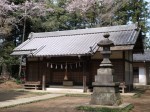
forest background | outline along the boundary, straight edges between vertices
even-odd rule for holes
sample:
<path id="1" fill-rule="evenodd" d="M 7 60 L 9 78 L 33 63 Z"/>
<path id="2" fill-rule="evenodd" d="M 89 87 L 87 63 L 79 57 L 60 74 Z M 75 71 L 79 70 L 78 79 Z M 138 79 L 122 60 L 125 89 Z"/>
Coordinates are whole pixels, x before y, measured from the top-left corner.
<path id="1" fill-rule="evenodd" d="M 14 69 L 17 64 L 17 68 L 19 64 L 21 58 L 17 57 L 11 56 L 12 50 L 17 46 L 26 40 L 30 32 L 46 32 L 57 31 L 77 29 L 100 27 L 107 26 L 122 25 L 134 23 L 137 23 L 140 28 L 141 26 L 143 41 L 144 39 L 144 45 L 145 49 L 150 49 L 150 22 L 149 24 L 150 16 L 150 2 L 145 0 L 0 0 L 0 75 L 3 76 L 8 75 L 13 77 L 18 78 L 18 74 L 16 74 L 19 69 Z"/>

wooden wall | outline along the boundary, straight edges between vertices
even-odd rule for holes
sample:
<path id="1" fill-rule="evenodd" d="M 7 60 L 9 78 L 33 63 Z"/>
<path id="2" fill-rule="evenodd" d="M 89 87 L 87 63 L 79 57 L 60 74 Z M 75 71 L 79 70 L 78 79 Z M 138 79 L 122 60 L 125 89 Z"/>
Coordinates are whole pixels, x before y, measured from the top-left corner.
<path id="1" fill-rule="evenodd" d="M 145 66 L 146 64 L 146 76 L 147 84 L 150 85 L 150 62 L 146 62 Z"/>
<path id="2" fill-rule="evenodd" d="M 46 78 L 46 83 L 50 84 L 49 85 L 53 84 L 58 85 L 56 84 L 62 85 L 66 71 L 65 67 L 67 62 L 67 72 L 68 80 L 69 80 L 73 81 L 75 85 L 82 85 L 83 83 L 83 74 L 85 75 L 88 74 L 87 70 L 89 70 L 87 64 L 84 64 L 84 60 L 82 60 L 77 57 L 73 58 L 74 57 L 70 57 L 66 58 L 52 58 L 54 59 L 48 58 L 29 58 L 27 64 L 27 81 L 42 81 L 42 75 L 45 74 Z M 84 68 L 83 66 L 87 66 L 85 67 L 87 69 L 83 70 Z M 89 78 L 88 75 L 87 76 L 87 80 Z M 63 66 L 63 69 L 60 67 Z M 87 83 L 89 83 L 88 80 L 87 81 Z M 56 68 L 57 65 L 57 70 Z M 52 68 L 51 66 L 52 64 Z"/>
<path id="3" fill-rule="evenodd" d="M 60 69 L 60 67 L 57 68 L 57 69 L 49 67 L 47 67 L 47 62 L 41 62 L 43 61 L 36 62 L 30 61 L 32 62 L 28 62 L 29 67 L 28 76 L 27 80 L 30 81 L 41 81 L 42 79 L 42 74 L 45 74 L 46 76 L 46 82 L 50 85 L 58 85 L 56 84 L 62 85 L 62 84 L 64 77 L 65 73 L 65 69 Z M 91 85 L 94 80 L 95 75 L 97 74 L 97 70 L 99 67 L 101 60 L 91 60 L 88 65 L 85 72 L 84 70 L 83 72 L 83 62 L 81 62 L 81 67 L 79 68 L 75 68 L 75 67 L 71 69 L 68 68 L 67 75 L 68 73 L 68 79 L 74 82 L 75 85 L 82 85 L 83 83 L 83 74 L 85 74 L 86 75 L 87 85 Z M 114 65 L 115 75 L 118 80 L 118 81 L 122 82 L 124 79 L 123 80 L 124 68 L 123 63 L 125 63 L 121 60 L 112 60 L 112 64 Z"/>
<path id="4" fill-rule="evenodd" d="M 117 79 L 119 82 L 123 82 L 124 80 L 124 61 L 122 60 L 117 60 L 113 59 L 115 60 L 111 60 L 112 64 L 113 64 L 114 74 Z M 95 75 L 97 74 L 97 69 L 98 69 L 100 64 L 102 60 L 92 60 L 91 67 L 92 81 L 93 83 Z"/>
<path id="5" fill-rule="evenodd" d="M 132 51 L 125 51 L 125 82 L 127 85 L 131 85 L 132 84 L 133 86 L 133 65 L 132 64 L 133 60 L 133 56 Z"/>
<path id="6" fill-rule="evenodd" d="M 63 79 L 64 81 L 65 71 L 64 66 L 62 70 L 60 64 L 62 64 L 65 66 L 65 64 L 66 62 L 72 64 L 72 69 L 68 67 L 67 73 L 68 75 L 68 80 L 72 80 L 73 81 L 75 85 L 83 85 L 83 75 L 86 75 L 87 85 L 92 85 L 92 82 L 94 82 L 94 77 L 97 73 L 97 69 L 98 69 L 102 59 L 98 59 L 96 55 L 99 55 L 97 54 L 91 58 L 92 57 L 82 57 L 80 58 L 76 56 L 77 57 L 63 57 L 49 58 L 51 57 L 43 58 L 29 58 L 27 64 L 27 80 L 32 81 L 41 81 L 42 79 L 42 75 L 45 74 L 46 76 L 46 82 L 50 85 L 57 84 L 62 85 Z M 114 73 L 119 82 L 128 81 L 129 78 L 131 78 L 132 70 L 132 65 L 130 59 L 133 57 L 130 57 L 131 53 L 126 54 L 121 51 L 117 51 L 112 53 L 111 60 L 114 67 L 113 67 L 115 71 Z M 81 67 L 76 68 L 75 65 L 76 61 L 78 64 L 80 61 Z M 56 63 L 58 65 L 57 68 L 57 70 L 54 66 Z M 51 68 L 51 64 L 53 64 L 53 66 L 53 68 Z M 123 58 L 126 56 L 126 59 Z M 130 82 L 131 84 L 131 81 Z"/>
<path id="7" fill-rule="evenodd" d="M 110 59 L 123 59 L 123 51 L 112 51 L 112 53 L 110 57 Z M 102 59 L 103 57 L 101 56 L 103 55 L 99 53 L 101 52 L 97 52 L 90 58 L 93 59 Z"/>

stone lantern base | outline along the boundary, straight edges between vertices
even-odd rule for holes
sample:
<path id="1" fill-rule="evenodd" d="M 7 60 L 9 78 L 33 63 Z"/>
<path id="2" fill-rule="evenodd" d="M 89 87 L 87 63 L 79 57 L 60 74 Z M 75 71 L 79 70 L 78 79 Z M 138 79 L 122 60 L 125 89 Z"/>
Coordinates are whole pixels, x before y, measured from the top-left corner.
<path id="1" fill-rule="evenodd" d="M 120 105 L 121 103 L 121 97 L 119 91 L 119 83 L 115 82 L 114 83 L 113 70 L 112 68 L 101 68 L 97 70 L 97 75 L 95 77 L 95 82 L 93 82 L 93 95 L 92 93 L 90 104 L 97 105 L 111 105 L 109 106 Z"/>
<path id="2" fill-rule="evenodd" d="M 117 93 L 115 89 L 118 89 L 115 87 L 108 87 L 104 86 L 106 87 L 94 87 L 93 94 L 91 96 L 91 100 L 90 104 L 97 105 L 106 105 L 115 106 L 113 105 L 117 106 L 115 105 L 120 105 L 122 101 L 121 102 L 121 98 L 120 93 Z"/>

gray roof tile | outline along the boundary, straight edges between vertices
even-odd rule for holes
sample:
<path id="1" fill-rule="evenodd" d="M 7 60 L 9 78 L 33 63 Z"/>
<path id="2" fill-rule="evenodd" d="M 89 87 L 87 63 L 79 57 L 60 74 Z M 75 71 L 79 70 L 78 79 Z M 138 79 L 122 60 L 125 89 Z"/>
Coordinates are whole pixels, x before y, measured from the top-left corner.
<path id="1" fill-rule="evenodd" d="M 136 62 L 150 61 L 150 50 L 144 50 L 144 53 L 137 54 L 133 54 L 133 61 Z"/>
<path id="2" fill-rule="evenodd" d="M 123 46 L 130 45 L 134 45 L 138 37 L 139 31 L 141 30 L 137 30 L 137 26 L 134 24 L 131 25 L 124 25 L 107 27 L 93 28 L 76 30 L 60 31 L 52 32 L 34 33 L 30 33 L 29 37 L 30 38 L 14 49 L 14 52 L 15 52 L 19 51 L 28 51 L 32 50 L 32 55 L 35 56 L 48 56 L 46 55 L 53 56 L 72 55 L 83 55 L 90 54 L 91 49 L 90 48 L 91 46 L 94 52 L 98 49 L 97 44 L 99 41 L 103 39 L 103 35 L 105 32 L 109 32 L 110 33 L 110 37 L 109 39 L 113 41 L 116 46 Z M 18 52 L 18 54 L 19 56 L 19 52 Z M 15 53 L 13 54 L 17 54 L 17 53 Z"/>

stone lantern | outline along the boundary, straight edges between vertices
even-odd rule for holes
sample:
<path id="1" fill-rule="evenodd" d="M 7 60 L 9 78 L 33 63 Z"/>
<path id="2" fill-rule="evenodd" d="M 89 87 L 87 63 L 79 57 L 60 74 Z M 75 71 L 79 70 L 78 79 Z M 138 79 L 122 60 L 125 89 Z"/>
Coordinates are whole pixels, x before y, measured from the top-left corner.
<path id="1" fill-rule="evenodd" d="M 110 106 L 117 105 L 121 104 L 121 97 L 119 91 L 119 84 L 114 77 L 114 73 L 113 75 L 114 70 L 112 68 L 113 66 L 110 60 L 109 59 L 111 54 L 110 47 L 115 45 L 114 44 L 113 41 L 109 40 L 109 33 L 105 33 L 107 34 L 104 34 L 104 39 L 102 40 L 97 44 L 98 46 L 103 48 L 103 52 L 102 50 L 101 53 L 103 56 L 103 60 L 100 65 L 100 67 L 97 71 L 97 75 L 95 77 L 95 82 L 92 83 L 93 89 L 93 94 L 91 95 L 91 99 L 90 104 L 97 105 L 106 105 Z"/>

